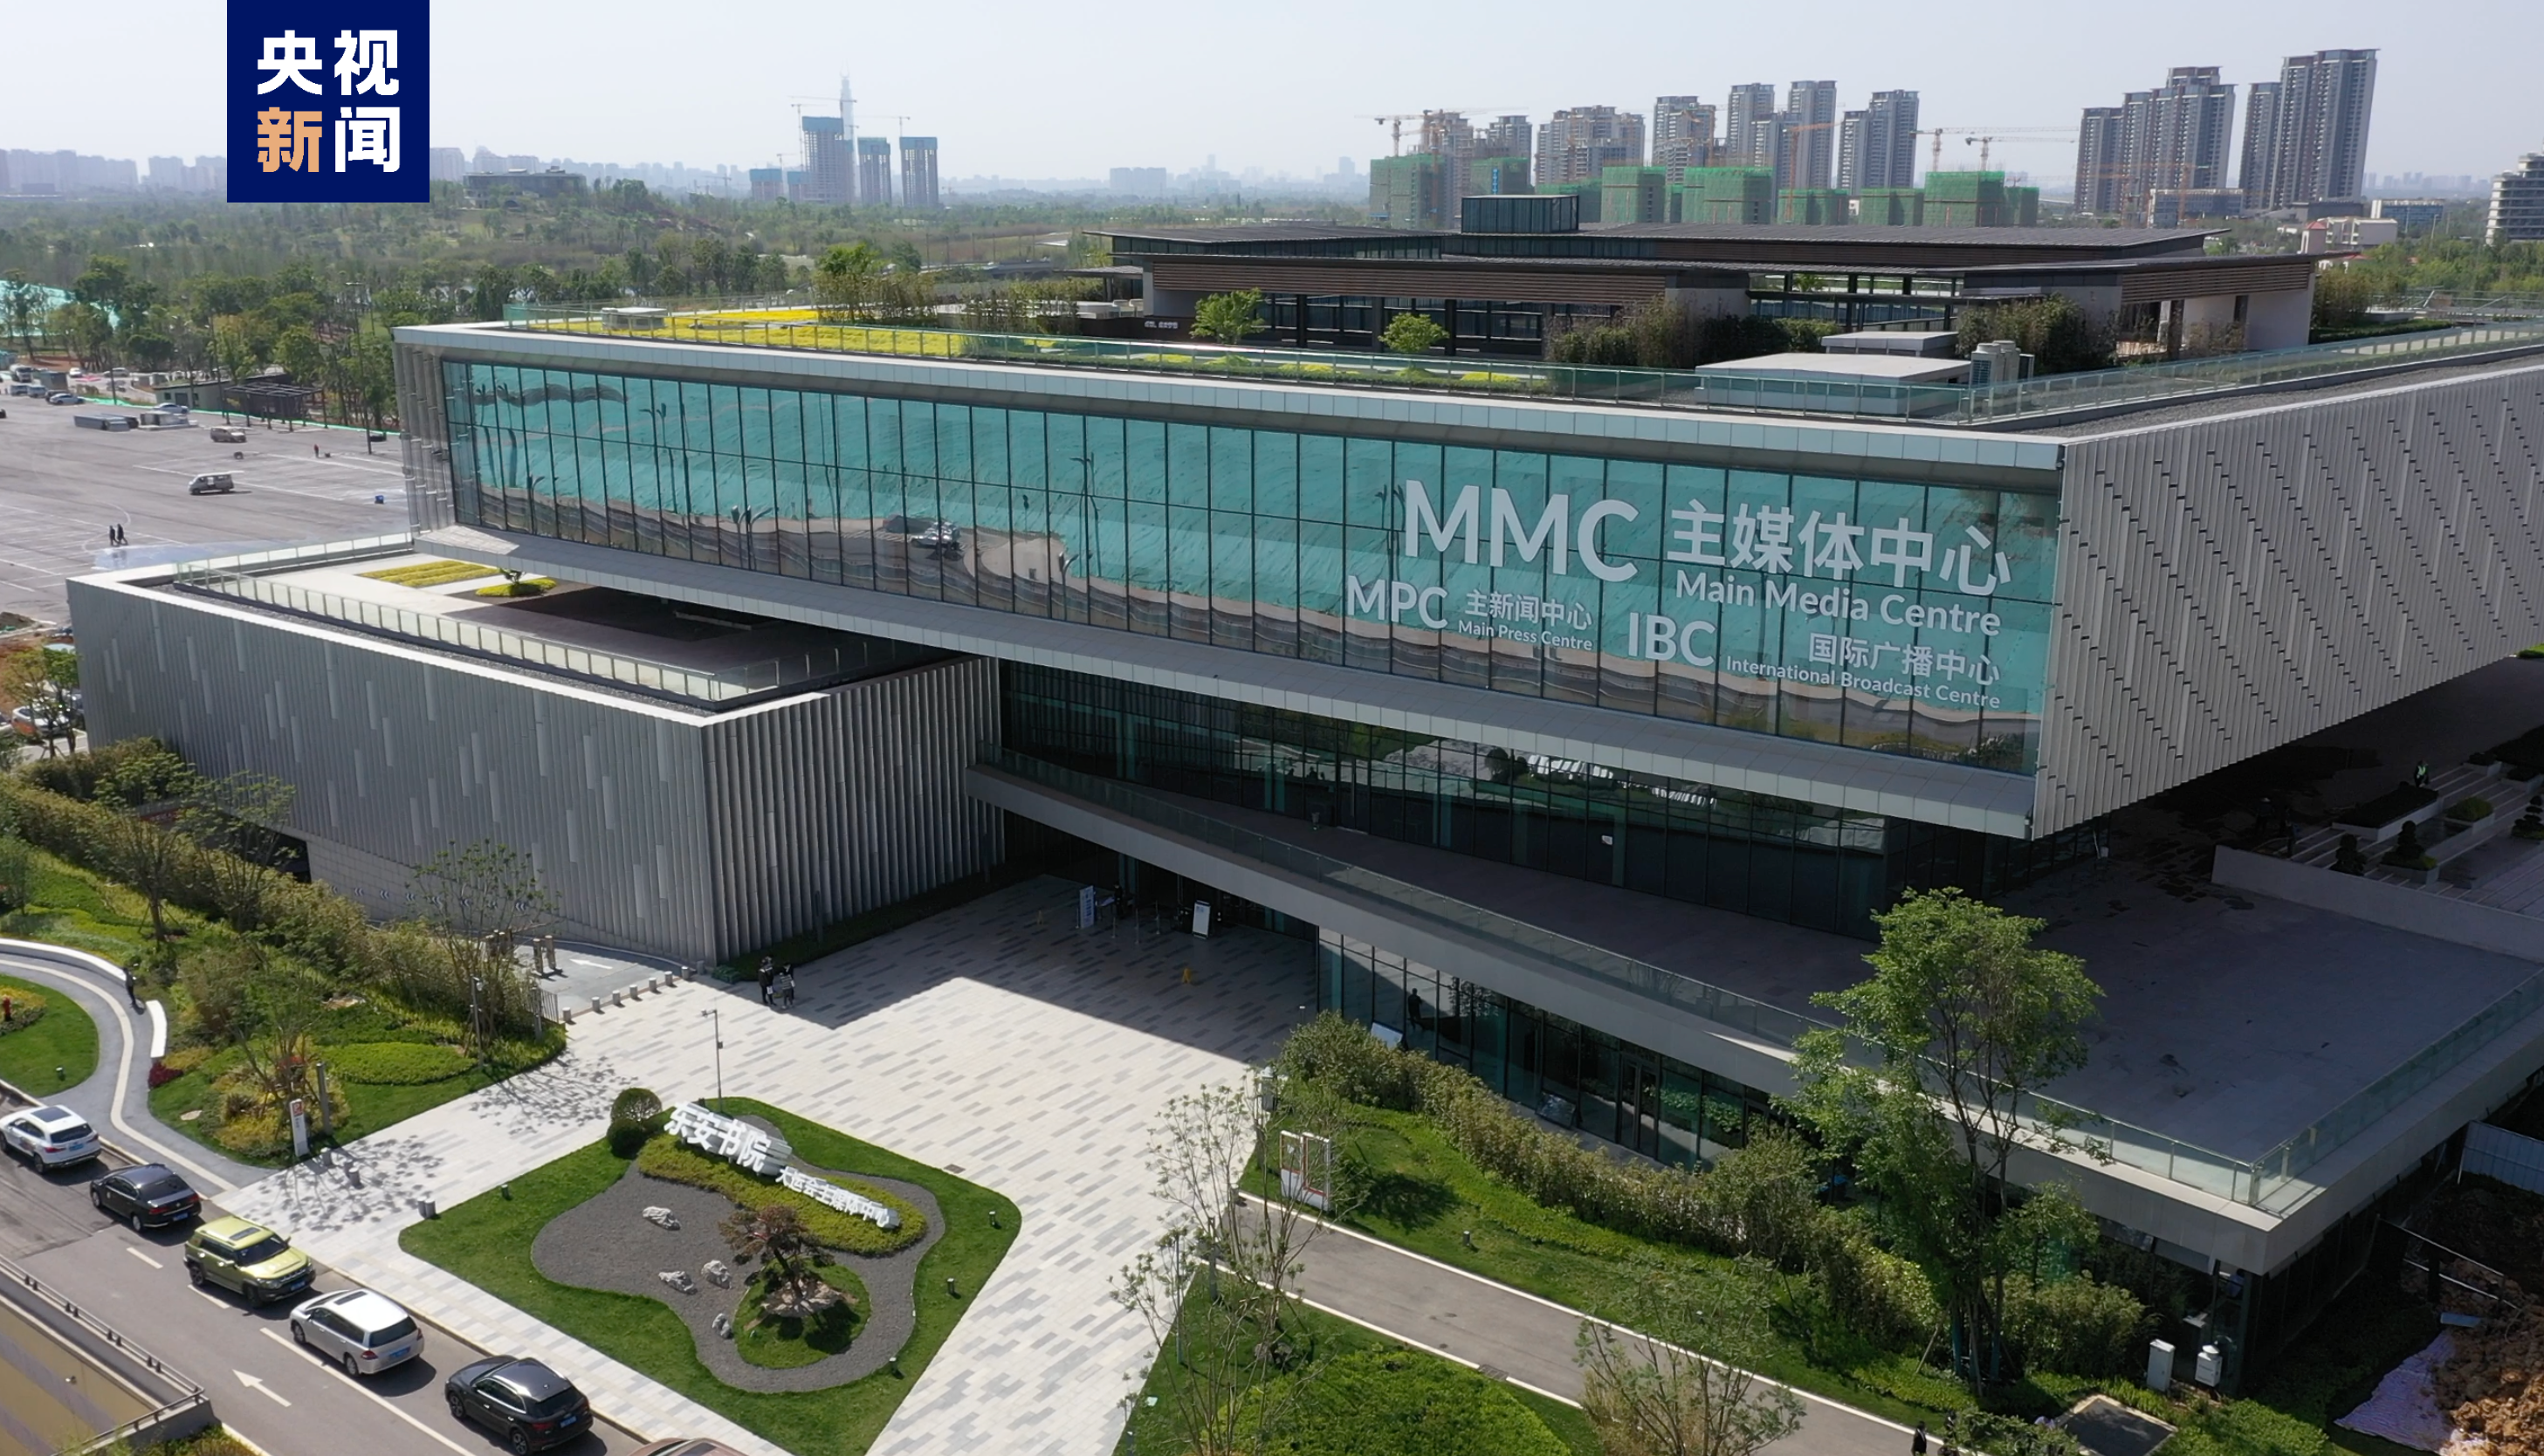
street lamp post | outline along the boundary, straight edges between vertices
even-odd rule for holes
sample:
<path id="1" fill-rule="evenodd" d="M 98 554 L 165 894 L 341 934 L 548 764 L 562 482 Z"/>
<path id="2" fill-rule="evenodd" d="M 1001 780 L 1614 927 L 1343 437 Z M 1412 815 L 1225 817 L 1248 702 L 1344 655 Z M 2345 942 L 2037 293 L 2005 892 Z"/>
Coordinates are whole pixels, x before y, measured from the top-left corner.
<path id="1" fill-rule="evenodd" d="M 724 1095 L 721 1077 L 721 1059 L 720 1009 L 711 1008 L 701 1014 L 710 1021 L 712 1026 L 717 1106 L 720 1112 Z"/>

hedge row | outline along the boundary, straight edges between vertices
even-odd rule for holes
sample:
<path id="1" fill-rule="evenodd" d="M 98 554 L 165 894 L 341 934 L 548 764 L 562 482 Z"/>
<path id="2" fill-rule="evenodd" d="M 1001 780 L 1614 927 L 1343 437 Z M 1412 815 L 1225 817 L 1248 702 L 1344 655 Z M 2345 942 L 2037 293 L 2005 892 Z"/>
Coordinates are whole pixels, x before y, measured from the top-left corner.
<path id="1" fill-rule="evenodd" d="M 892 1253 L 918 1241 L 926 1231 L 926 1216 L 905 1200 L 869 1184 L 851 1184 L 851 1190 L 889 1206 L 901 1215 L 901 1227 L 890 1230 L 759 1178 L 727 1161 L 701 1153 L 663 1133 L 648 1140 L 638 1154 L 637 1165 L 645 1175 L 724 1194 L 739 1207 L 755 1208 L 777 1202 L 796 1209 L 812 1237 L 827 1248 L 875 1257 Z"/>
<path id="2" fill-rule="evenodd" d="M 462 1015 L 471 1005 L 471 966 L 453 958 L 441 940 L 418 923 L 372 924 L 358 905 L 329 887 L 272 871 L 258 871 L 265 879 L 265 916 L 258 938 L 337 982 L 378 985 L 411 1007 Z M 48 790 L 28 777 L 0 774 L 0 828 L 71 865 L 135 889 L 130 864 L 137 846 L 164 860 L 163 897 L 167 903 L 207 918 L 221 918 L 215 867 L 227 868 L 224 853 L 110 806 Z M 484 991 L 499 1023 L 530 1032 L 539 1026 L 535 989 L 525 978 L 488 977 Z M 70 787 L 95 786 L 98 771 L 61 769 L 50 777 Z"/>

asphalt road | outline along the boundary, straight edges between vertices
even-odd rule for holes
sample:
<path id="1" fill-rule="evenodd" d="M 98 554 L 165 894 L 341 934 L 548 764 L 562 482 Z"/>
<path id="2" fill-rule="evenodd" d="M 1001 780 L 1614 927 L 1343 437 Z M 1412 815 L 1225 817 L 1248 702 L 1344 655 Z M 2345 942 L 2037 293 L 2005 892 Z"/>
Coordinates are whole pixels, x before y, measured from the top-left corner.
<path id="1" fill-rule="evenodd" d="M 500 1440 L 450 1416 L 440 1391 L 443 1378 L 482 1352 L 427 1322 L 424 1354 L 383 1374 L 358 1380 L 292 1344 L 287 1328 L 293 1300 L 256 1309 L 222 1289 L 197 1290 L 188 1283 L 180 1252 L 192 1226 L 138 1234 L 95 1211 L 86 1188 L 99 1166 L 41 1173 L 13 1157 L 0 1157 L 0 1252 L 205 1388 L 220 1418 L 272 1456 L 501 1456 Z M 565 1456 L 626 1456 L 641 1444 L 634 1435 L 597 1421 L 588 1437 L 558 1450 Z M 314 1287 L 319 1293 L 349 1285 L 323 1269 Z"/>
<path id="2" fill-rule="evenodd" d="M 0 420 L 0 610 L 57 623 L 68 617 L 62 578 L 121 564 L 108 546 L 108 527 L 122 524 L 131 547 L 121 563 L 148 565 L 180 547 L 268 545 L 387 534 L 408 524 L 399 449 L 396 439 L 366 448 L 362 431 L 328 428 L 286 430 L 254 426 L 245 445 L 214 445 L 205 427 L 109 432 L 75 427 L 74 414 L 119 412 L 112 406 L 57 407 L 22 397 L 0 400 L 8 418 Z M 240 487 L 230 495 L 188 496 L 184 487 L 195 474 L 219 470 L 235 473 Z"/>

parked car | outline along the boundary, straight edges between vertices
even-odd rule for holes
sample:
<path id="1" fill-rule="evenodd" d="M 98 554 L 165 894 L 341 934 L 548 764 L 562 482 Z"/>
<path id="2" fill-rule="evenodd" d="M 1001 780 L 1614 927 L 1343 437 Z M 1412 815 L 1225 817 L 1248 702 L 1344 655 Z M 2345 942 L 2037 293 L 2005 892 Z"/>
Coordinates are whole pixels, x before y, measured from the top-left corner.
<path id="1" fill-rule="evenodd" d="M 310 1285 L 314 1270 L 307 1255 L 291 1248 L 280 1235 L 239 1217 L 224 1217 L 201 1224 L 187 1242 L 183 1255 L 189 1278 L 199 1287 L 208 1284 L 229 1288 L 258 1306 L 296 1293 Z"/>
<path id="2" fill-rule="evenodd" d="M 590 1404 L 574 1385 L 539 1361 L 513 1356 L 493 1356 L 464 1366 L 445 1381 L 445 1395 L 454 1418 L 483 1426 L 501 1436 L 517 1456 L 566 1443 L 583 1435 L 590 1425 Z"/>
<path id="3" fill-rule="evenodd" d="M 165 1166 L 151 1162 L 105 1175 L 91 1184 L 92 1202 L 100 1212 L 127 1220 L 136 1233 L 146 1227 L 181 1223 L 199 1216 L 200 1196 L 181 1176 Z"/>
<path id="4" fill-rule="evenodd" d="M 236 483 L 234 475 L 225 472 L 199 474 L 191 479 L 187 488 L 189 495 L 225 494 L 235 491 Z"/>
<path id="5" fill-rule="evenodd" d="M 57 391 L 47 397 L 47 402 L 52 405 L 78 405 L 84 403 L 82 397 L 72 393 L 61 391 Z"/>
<path id="6" fill-rule="evenodd" d="M 242 426 L 212 426 L 209 432 L 209 439 L 214 443 L 244 444 L 248 437 L 248 431 Z"/>
<path id="7" fill-rule="evenodd" d="M 350 1377 L 376 1373 L 415 1357 L 421 1352 L 425 1339 L 415 1319 L 398 1303 L 369 1290 L 356 1289 L 323 1294 L 296 1307 L 290 1315 L 290 1333 L 295 1341 L 337 1361 Z"/>
<path id="8" fill-rule="evenodd" d="M 41 1169 L 71 1166 L 101 1156 L 102 1142 L 92 1126 L 80 1115 L 64 1106 L 40 1106 L 0 1119 L 0 1144 Z"/>

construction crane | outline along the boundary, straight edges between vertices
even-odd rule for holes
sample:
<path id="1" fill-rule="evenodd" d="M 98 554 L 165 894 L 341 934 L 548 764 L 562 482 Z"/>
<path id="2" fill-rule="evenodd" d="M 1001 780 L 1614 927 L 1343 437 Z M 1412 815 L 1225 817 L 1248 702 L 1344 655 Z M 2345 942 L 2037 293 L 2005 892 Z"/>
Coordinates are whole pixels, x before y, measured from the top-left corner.
<path id="1" fill-rule="evenodd" d="M 1434 116 L 1454 115 L 1465 115 L 1471 113 L 1480 115 L 1502 112 L 1510 109 L 1495 107 L 1453 107 L 1429 109 L 1419 113 L 1383 115 L 1373 118 L 1377 124 L 1391 127 L 1391 156 L 1400 155 L 1402 124 L 1407 121 L 1423 122 Z"/>
<path id="2" fill-rule="evenodd" d="M 1961 135 L 1974 139 L 1985 138 L 1990 141 L 2018 138 L 2061 138 L 2074 141 L 2077 134 L 2071 129 L 2040 127 L 1968 126 L 1956 127 L 1923 128 L 1920 132 L 1933 138 L 1929 171 L 1940 171 L 1944 138 L 1948 135 Z M 1981 167 L 1984 171 L 1985 148 L 1983 147 Z"/>
<path id="3" fill-rule="evenodd" d="M 2072 144 L 2078 139 L 2075 132 L 2044 131 L 2035 134 L 1998 133 L 1965 137 L 1965 145 L 1977 145 L 1980 149 L 1980 171 L 1988 170 L 1991 145 L 2003 141 L 2019 144 L 2039 141 L 2060 141 Z"/>

